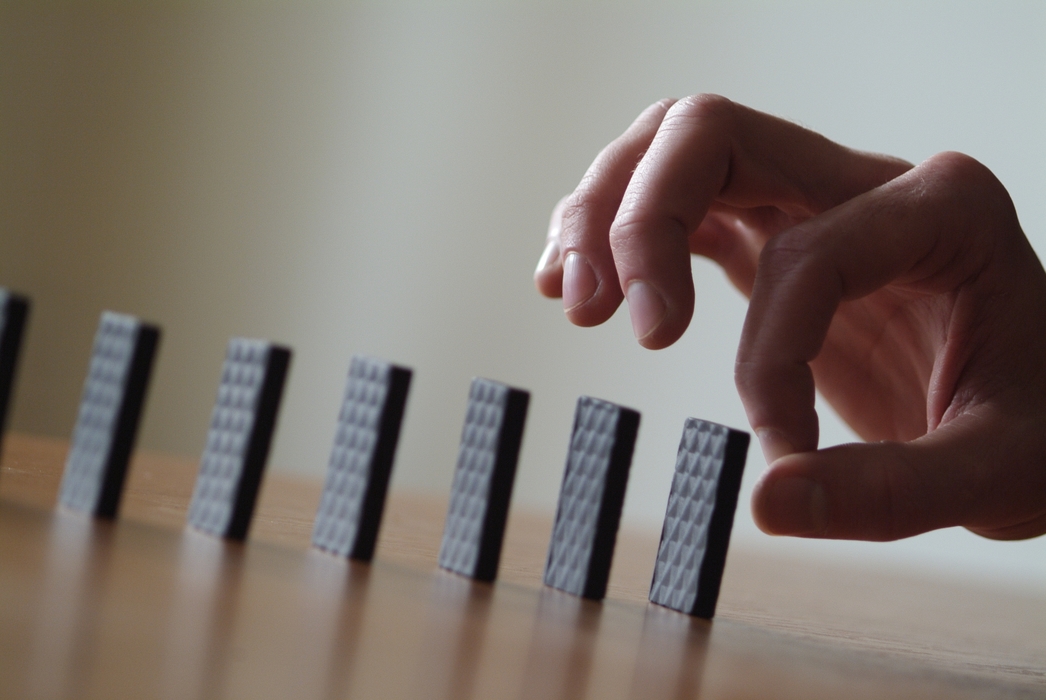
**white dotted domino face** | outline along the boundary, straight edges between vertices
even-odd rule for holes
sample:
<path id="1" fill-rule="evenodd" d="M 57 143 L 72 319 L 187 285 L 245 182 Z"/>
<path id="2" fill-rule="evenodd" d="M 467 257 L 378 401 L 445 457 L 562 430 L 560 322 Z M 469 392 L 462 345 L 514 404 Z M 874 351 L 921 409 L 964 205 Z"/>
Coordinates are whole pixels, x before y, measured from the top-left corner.
<path id="1" fill-rule="evenodd" d="M 683 612 L 708 617 L 713 616 L 723 570 L 748 444 L 748 435 L 711 422 L 691 418 L 686 421 L 678 451 L 673 480 L 649 597 L 652 602 Z"/>
<path id="2" fill-rule="evenodd" d="M 452 492 L 439 555 L 439 566 L 466 576 L 474 576 L 479 556 L 484 523 L 509 391 L 509 386 L 478 378 L 472 382 L 452 488 Z"/>
<path id="3" fill-rule="evenodd" d="M 448 512 L 439 557 L 439 564 L 442 568 L 482 581 L 493 581 L 496 576 L 529 402 L 529 392 L 477 377 L 471 384 Z"/>
<path id="4" fill-rule="evenodd" d="M 316 547 L 341 556 L 349 556 L 355 547 L 364 509 L 364 501 L 372 474 L 372 465 L 380 436 L 383 415 L 389 393 L 392 368 L 391 364 L 378 360 L 357 356 L 352 359 L 320 506 L 313 529 L 312 543 Z"/>
<path id="5" fill-rule="evenodd" d="M 618 413 L 616 406 L 584 397 L 578 407 L 576 424 L 572 438 L 545 573 L 545 584 L 576 595 L 582 595 L 592 552 L 607 470 L 614 442 Z"/>
<path id="6" fill-rule="evenodd" d="M 253 428 L 259 399 L 265 378 L 270 344 L 259 340 L 235 338 L 229 341 L 217 398 L 212 414 L 209 431 L 189 511 L 188 521 L 195 528 L 208 533 L 224 536 L 229 528 Z"/>
<path id="7" fill-rule="evenodd" d="M 60 501 L 65 507 L 94 513 L 101 495 L 104 472 L 115 437 L 118 416 L 123 400 L 139 327 L 139 321 L 133 317 L 106 311 L 102 315 L 95 337 L 90 366 L 85 384 L 60 490 Z"/>
<path id="8" fill-rule="evenodd" d="M 597 529 L 604 504 L 604 493 L 613 453 L 618 437 L 618 423 L 622 410 L 618 405 L 583 396 L 578 403 L 563 484 L 561 490 L 544 576 L 545 584 L 576 595 L 584 595 L 590 572 L 590 564 L 596 548 Z"/>
<path id="9" fill-rule="evenodd" d="M 716 488 L 724 461 L 728 430 L 725 426 L 691 419 L 687 421 L 677 456 L 662 538 L 657 557 L 650 596 L 650 601 L 678 610 L 692 610 L 698 591 L 698 576 L 706 551 L 710 521 L 715 504 Z"/>

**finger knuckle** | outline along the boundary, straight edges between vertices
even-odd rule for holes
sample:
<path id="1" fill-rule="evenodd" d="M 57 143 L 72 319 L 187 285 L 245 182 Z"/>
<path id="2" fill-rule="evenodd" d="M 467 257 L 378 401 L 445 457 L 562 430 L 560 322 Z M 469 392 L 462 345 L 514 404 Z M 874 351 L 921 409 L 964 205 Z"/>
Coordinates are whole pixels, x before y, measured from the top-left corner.
<path id="1" fill-rule="evenodd" d="M 643 237 L 644 221 L 634 214 L 628 215 L 619 215 L 615 220 L 609 232 L 609 240 L 612 250 L 618 253 L 634 246 L 641 242 Z"/>
<path id="2" fill-rule="evenodd" d="M 880 506 L 882 529 L 881 540 L 890 541 L 909 536 L 923 529 L 920 525 L 926 500 L 925 495 L 927 487 L 919 470 L 896 445 L 884 444 L 883 447 L 895 453 L 879 468 L 880 490 L 882 501 Z"/>
<path id="3" fill-rule="evenodd" d="M 816 262 L 819 249 L 816 238 L 799 225 L 779 234 L 768 240 L 760 253 L 759 260 L 758 275 L 775 277 L 794 274 Z"/>
<path id="4" fill-rule="evenodd" d="M 570 239 L 573 233 L 583 230 L 587 215 L 599 205 L 598 197 L 588 188 L 581 186 L 563 201 L 561 217 L 561 238 Z"/>
<path id="5" fill-rule="evenodd" d="M 734 383 L 742 400 L 757 396 L 763 384 L 762 380 L 765 375 L 765 363 L 760 363 L 752 355 L 751 349 L 743 345 L 739 348 L 734 367 Z"/>
<path id="6" fill-rule="evenodd" d="M 766 303 L 772 298 L 780 297 L 789 300 L 790 304 L 802 303 L 808 318 L 814 319 L 818 313 L 834 314 L 835 304 L 851 293 L 847 281 L 838 264 L 832 242 L 816 232 L 806 230 L 802 224 L 772 238 L 760 252 L 753 290 L 753 300 L 758 296 Z"/>
<path id="7" fill-rule="evenodd" d="M 981 184 L 985 181 L 994 177 L 989 169 L 973 157 L 959 152 L 950 151 L 940 153 L 930 157 L 924 164 L 933 169 L 941 180 L 954 184 Z"/>
<path id="8" fill-rule="evenodd" d="M 663 98 L 652 104 L 644 111 L 644 115 L 654 114 L 660 116 L 662 116 L 668 112 L 679 100 L 676 98 Z"/>
<path id="9" fill-rule="evenodd" d="M 973 201 L 987 204 L 990 209 L 996 210 L 1000 209 L 1013 210 L 1012 200 L 1002 183 L 989 168 L 975 158 L 959 152 L 943 152 L 929 158 L 924 164 L 936 186 L 935 191 L 941 196 L 954 200 L 957 204 Z"/>
<path id="10" fill-rule="evenodd" d="M 919 168 L 923 173 L 921 185 L 913 191 L 914 200 L 911 204 L 946 213 L 951 219 L 964 260 L 972 278 L 991 264 L 998 254 L 1008 252 L 1023 255 L 1027 244 L 1020 225 L 1014 204 L 1006 188 L 988 167 L 970 156 L 956 152 L 944 152 L 927 159 Z"/>
<path id="11" fill-rule="evenodd" d="M 630 185 L 627 201 L 623 202 L 615 216 L 610 232 L 611 242 L 627 243 L 641 236 L 644 230 L 652 227 L 659 216 L 651 191 L 647 183 L 637 178 Z"/>
<path id="12" fill-rule="evenodd" d="M 727 125 L 732 121 L 735 110 L 735 103 L 724 97 L 716 94 L 704 93 L 686 97 L 675 102 L 667 111 L 662 128 L 688 128 L 698 124 L 703 125 L 709 123 Z"/>
<path id="13" fill-rule="evenodd" d="M 663 211 L 659 211 L 654 208 L 636 204 L 620 211 L 614 220 L 609 232 L 609 243 L 616 259 L 625 262 L 642 257 L 655 251 L 669 255 L 678 265 L 672 264 L 673 272 L 689 276 L 690 261 L 687 225 L 681 219 Z"/>

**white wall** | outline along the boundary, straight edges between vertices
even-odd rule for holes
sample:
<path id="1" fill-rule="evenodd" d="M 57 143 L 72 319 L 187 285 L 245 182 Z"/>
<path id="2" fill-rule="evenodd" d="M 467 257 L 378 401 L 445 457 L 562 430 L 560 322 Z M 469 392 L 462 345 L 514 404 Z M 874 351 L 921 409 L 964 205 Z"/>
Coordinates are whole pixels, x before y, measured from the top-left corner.
<path id="1" fill-rule="evenodd" d="M 422 3 L 97 3 L 89 6 L 8 2 L 0 7 L 0 284 L 26 291 L 37 301 L 14 414 L 15 428 L 62 435 L 71 428 L 97 313 L 107 307 L 159 320 L 166 332 L 142 436 L 143 446 L 198 455 L 228 335 L 273 337 L 296 350 L 272 466 L 318 476 L 323 473 L 349 356 L 360 351 L 412 365 L 416 371 L 393 487 L 444 491 L 449 487 L 469 377 L 479 374 L 529 388 L 533 394 L 515 501 L 552 509 L 557 494 L 574 401 L 583 392 L 632 406 L 644 413 L 625 516 L 656 527 L 662 516 L 682 422 L 690 414 L 745 428 L 746 422 L 732 382 L 732 361 L 746 304 L 713 266 L 694 261 L 699 303 L 693 327 L 676 347 L 654 353 L 637 347 L 623 313 L 599 329 L 574 329 L 555 304 L 534 293 L 531 280 L 551 205 L 574 186 L 595 153 L 651 101 L 709 90 L 803 123 L 849 145 L 919 160 L 942 149 L 960 149 L 986 162 L 1010 188 L 1027 232 L 1042 255 L 1046 247 L 1046 5 L 1040 3 L 625 2 L 560 4 L 521 2 L 458 2 L 435 9 Z M 904 566 L 931 567 L 1034 586 L 1046 583 L 1046 540 L 992 544 L 960 530 L 884 545 L 772 540 L 758 533 L 742 506 L 736 534 L 751 544 Z M 824 412 L 823 445 L 853 439 L 845 427 Z M 754 449 L 745 482 L 746 493 L 765 464 Z"/>

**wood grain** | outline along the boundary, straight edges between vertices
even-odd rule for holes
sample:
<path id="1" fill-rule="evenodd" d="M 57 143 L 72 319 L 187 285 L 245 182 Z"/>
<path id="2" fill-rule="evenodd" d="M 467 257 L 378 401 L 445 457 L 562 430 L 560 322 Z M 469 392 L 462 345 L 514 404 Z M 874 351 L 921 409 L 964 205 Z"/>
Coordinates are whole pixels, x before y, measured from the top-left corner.
<path id="1" fill-rule="evenodd" d="M 67 445 L 61 441 L 12 434 L 6 441 L 0 473 L 0 697 L 175 698 L 611 698 L 1046 697 L 1046 597 L 980 589 L 943 581 L 788 559 L 734 546 L 730 552 L 717 618 L 710 624 L 645 603 L 657 542 L 656 533 L 621 532 L 607 600 L 598 605 L 543 588 L 539 582 L 551 526 L 550 515 L 512 510 L 498 583 L 489 587 L 435 569 L 446 501 L 394 491 L 390 499 L 374 564 L 362 566 L 309 550 L 308 543 L 321 486 L 317 482 L 268 474 L 248 543 L 226 543 L 182 528 L 197 466 L 192 460 L 148 453 L 135 455 L 119 522 L 105 523 L 53 508 Z"/>

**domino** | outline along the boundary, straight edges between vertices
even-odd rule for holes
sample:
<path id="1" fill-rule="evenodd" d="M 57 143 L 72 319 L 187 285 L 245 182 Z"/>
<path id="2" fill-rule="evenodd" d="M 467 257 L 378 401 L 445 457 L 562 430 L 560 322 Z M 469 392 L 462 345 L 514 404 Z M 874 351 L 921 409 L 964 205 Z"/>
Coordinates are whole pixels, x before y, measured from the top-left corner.
<path id="1" fill-rule="evenodd" d="M 11 397 L 23 333 L 31 304 L 27 298 L 0 287 L 0 441 L 6 426 L 7 411 Z"/>
<path id="2" fill-rule="evenodd" d="M 68 508 L 111 519 L 116 517 L 131 454 L 134 445 L 160 335 L 158 327 L 140 321 L 132 316 L 105 311 L 101 317 L 94 341 L 91 359 L 59 493 L 60 504 Z"/>
<path id="3" fill-rule="evenodd" d="M 580 397 L 577 405 L 565 472 L 544 573 L 544 584 L 572 594 L 600 601 L 605 594 L 640 416 L 636 411 L 590 397 Z"/>
<path id="4" fill-rule="evenodd" d="M 474 378 L 471 385 L 449 506 L 438 561 L 441 568 L 482 581 L 493 581 L 496 575 L 529 401 L 528 392 L 485 379 Z"/>
<path id="5" fill-rule="evenodd" d="M 747 433 L 703 420 L 688 417 L 678 451 L 675 469 L 649 597 L 651 602 L 698 617 L 711 619 L 714 615 L 726 558 L 727 550 L 750 439 Z"/>
<path id="6" fill-rule="evenodd" d="M 330 456 L 325 484 L 312 535 L 312 546 L 337 555 L 367 561 L 372 560 L 412 375 L 412 370 L 370 358 L 356 356 L 351 361 L 333 448 Z"/>
<path id="7" fill-rule="evenodd" d="M 233 338 L 228 345 L 216 402 L 212 414 L 209 432 L 188 515 L 188 525 L 203 532 L 235 540 L 245 540 L 267 459 L 283 389 L 291 358 L 290 349 L 260 340 Z"/>

